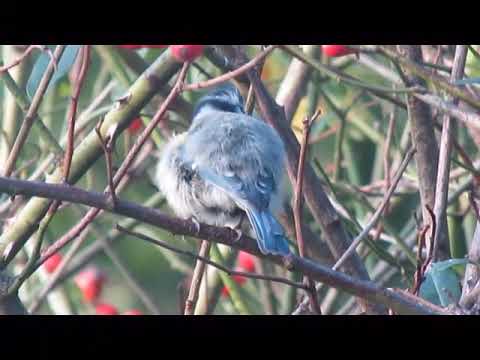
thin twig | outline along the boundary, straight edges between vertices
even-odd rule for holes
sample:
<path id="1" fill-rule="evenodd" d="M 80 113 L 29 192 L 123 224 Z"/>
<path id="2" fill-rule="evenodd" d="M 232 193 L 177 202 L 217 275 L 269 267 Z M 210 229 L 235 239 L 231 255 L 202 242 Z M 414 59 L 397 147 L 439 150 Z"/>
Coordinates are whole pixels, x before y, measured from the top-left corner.
<path id="1" fill-rule="evenodd" d="M 451 95 L 460 99 L 477 109 L 480 109 L 480 100 L 473 97 L 457 86 L 453 85 L 442 77 L 427 70 L 426 70 L 420 66 L 414 61 L 392 49 L 390 47 L 381 45 L 382 46 L 378 46 L 378 51 L 393 62 L 398 63 L 409 70 L 413 74 L 438 87 Z"/>
<path id="2" fill-rule="evenodd" d="M 138 296 L 141 301 L 145 306 L 152 314 L 157 315 L 161 314 L 160 310 L 151 297 L 140 285 L 133 276 L 129 269 L 127 267 L 112 246 L 104 237 L 100 237 L 100 240 L 103 244 L 103 248 L 105 252 L 117 269 L 124 279 L 126 283 L 134 293 Z"/>
<path id="3" fill-rule="evenodd" d="M 440 97 L 432 94 L 422 93 L 413 93 L 414 96 L 423 102 L 453 117 L 469 126 L 480 128 L 480 116 L 474 112 L 459 108 L 453 104 L 444 100 Z M 360 59 L 361 63 L 381 76 L 390 81 L 397 84 L 402 84 L 402 78 L 397 74 L 381 64 L 370 58 L 362 55 Z"/>
<path id="4" fill-rule="evenodd" d="M 476 303 L 477 303 L 480 298 L 480 282 L 478 282 L 473 289 L 464 296 L 461 301 L 461 305 L 467 309 L 469 309 Z"/>
<path id="5" fill-rule="evenodd" d="M 38 49 L 42 51 L 47 52 L 51 59 L 54 65 L 54 68 L 56 71 L 57 67 L 57 59 L 50 49 L 44 45 L 30 45 L 22 54 L 9 64 L 2 66 L 0 66 L 0 75 L 3 73 L 20 64 L 33 50 Z"/>
<path id="6" fill-rule="evenodd" d="M 58 279 L 61 275 L 66 267 L 80 247 L 85 239 L 88 237 L 88 232 L 86 232 L 76 239 L 76 240 L 68 250 L 64 257 L 63 256 L 61 261 L 54 271 L 50 276 L 48 280 L 33 302 L 31 304 L 29 308 L 29 313 L 35 313 L 40 307 L 43 303 L 47 296 L 53 288 Z"/>
<path id="7" fill-rule="evenodd" d="M 62 283 L 88 264 L 97 256 L 101 255 L 106 251 L 104 246 L 112 244 L 114 241 L 118 241 L 120 233 L 113 228 L 106 236 L 96 236 L 100 237 L 99 241 L 93 242 L 77 253 L 74 259 L 70 262 L 68 267 L 61 275 L 53 285 L 54 288 Z M 156 206 L 160 204 L 159 195 L 155 195 L 144 204 L 144 206 Z M 132 228 L 139 223 L 137 220 L 131 219 L 127 219 L 122 223 L 124 227 Z M 170 257 L 166 260 L 172 259 Z M 149 308 L 147 304 L 147 308 Z"/>
<path id="8" fill-rule="evenodd" d="M 240 67 L 234 70 L 210 80 L 205 81 L 192 84 L 185 85 L 182 89 L 183 91 L 194 90 L 211 87 L 215 86 L 230 80 L 241 75 L 245 73 L 249 70 L 256 66 L 264 60 L 277 46 L 271 45 L 261 52 L 258 55 L 248 62 Z"/>
<path id="9" fill-rule="evenodd" d="M 82 48 L 83 50 L 79 54 L 81 61 L 81 65 L 75 77 L 75 83 L 67 118 L 68 122 L 66 140 L 66 148 L 64 153 L 63 166 L 62 168 L 63 172 L 63 181 L 68 184 L 68 181 L 74 148 L 74 138 L 76 115 L 78 105 L 78 101 L 85 78 L 89 63 L 90 48 L 87 44 Z M 52 218 L 61 204 L 59 201 L 56 201 L 50 206 L 47 217 Z M 47 224 L 50 222 L 50 219 Z"/>
<path id="10" fill-rule="evenodd" d="M 334 124 L 327 130 L 326 130 L 315 136 L 312 136 L 309 141 L 309 145 L 312 145 L 320 142 L 335 134 L 339 131 L 340 125 L 341 124 Z"/>
<path id="11" fill-rule="evenodd" d="M 424 278 L 424 272 L 425 266 L 424 268 L 425 261 L 423 260 L 422 253 L 426 243 L 426 234 L 430 227 L 428 223 L 419 233 L 418 237 L 417 254 L 417 267 L 414 276 L 414 282 L 411 290 L 412 294 L 417 295 L 421 285 Z"/>
<path id="12" fill-rule="evenodd" d="M 25 117 L 31 105 L 27 95 L 24 90 L 20 88 L 12 77 L 8 72 L 4 72 L 6 73 L 1 74 L 0 78 L 3 82 L 8 90 L 15 99 L 17 104 L 24 114 Z M 55 137 L 50 131 L 39 116 L 40 115 L 36 114 L 36 119 L 32 122 L 39 132 L 42 139 L 51 149 L 55 153 L 62 154 L 63 150 Z M 10 149 L 10 143 L 9 146 Z"/>
<path id="13" fill-rule="evenodd" d="M 114 208 L 116 203 L 116 198 L 114 180 L 112 157 L 113 152 L 114 148 L 115 134 L 117 128 L 116 126 L 110 129 L 107 134 L 105 138 L 102 135 L 100 130 L 103 123 L 103 121 L 100 121 L 95 128 L 98 137 L 104 152 L 106 162 L 107 172 L 108 192 L 111 198 L 112 204 L 112 208 Z"/>
<path id="14" fill-rule="evenodd" d="M 9 294 L 13 294 L 17 292 L 22 285 L 30 276 L 34 272 L 36 262 L 40 256 L 41 247 L 42 245 L 44 236 L 47 228 L 53 218 L 54 213 L 48 213 L 46 217 L 39 227 L 35 236 L 33 248 L 27 263 L 20 274 L 15 279 L 8 291 Z"/>
<path id="15" fill-rule="evenodd" d="M 297 58 L 292 58 L 287 71 L 279 87 L 276 97 L 276 102 L 285 109 L 285 116 L 288 122 L 291 123 L 293 117 L 303 96 L 306 86 L 309 81 L 312 72 L 312 68 Z M 305 45 L 303 51 L 309 55 L 315 58 L 319 51 L 318 46 L 316 45 Z"/>
<path id="16" fill-rule="evenodd" d="M 198 298 L 200 287 L 206 268 L 206 264 L 203 260 L 197 259 L 194 270 L 186 302 L 185 301 L 184 315 L 193 315 L 196 303 Z M 198 257 L 203 259 L 207 259 L 209 255 L 210 249 L 212 244 L 207 241 L 203 241 L 202 240 Z M 122 230 L 117 225 L 117 229 Z"/>
<path id="17" fill-rule="evenodd" d="M 252 84 L 250 84 L 246 100 L 244 109 L 246 113 L 250 115 L 253 113 L 255 106 L 255 95 L 254 90 Z M 261 74 L 263 70 L 265 63 L 266 58 L 263 59 L 258 63 L 257 67 L 257 71 Z M 262 46 L 262 50 L 265 50 L 266 46 Z"/>
<path id="18" fill-rule="evenodd" d="M 90 56 L 90 45 L 84 45 L 79 55 L 81 59 L 81 65 L 76 75 L 75 73 L 75 82 L 73 90 L 67 118 L 68 119 L 67 138 L 67 143 L 64 156 L 63 167 L 63 181 L 68 184 L 71 163 L 74 149 L 74 138 L 76 118 L 79 97 L 86 75 L 89 64 Z"/>
<path id="19" fill-rule="evenodd" d="M 143 234 L 129 230 L 117 224 L 116 228 L 121 232 L 125 233 L 169 250 L 182 255 L 188 256 L 212 266 L 226 273 L 230 276 L 242 276 L 254 279 L 270 281 L 280 283 L 307 290 L 307 286 L 303 284 L 294 282 L 284 278 L 253 273 L 233 270 L 227 267 L 217 263 L 204 256 L 198 255 L 189 251 L 179 249 L 165 242 L 158 240 L 152 238 Z"/>
<path id="20" fill-rule="evenodd" d="M 443 123 L 438 165 L 437 180 L 435 191 L 434 214 L 439 228 L 435 235 L 433 251 L 433 259 L 435 260 L 437 257 L 438 246 L 440 242 L 440 234 L 447 231 L 446 223 L 444 220 L 446 213 L 448 193 L 450 166 L 450 158 L 455 127 L 453 120 L 450 116 L 445 116 Z M 454 62 L 449 82 L 453 83 L 463 77 L 468 49 L 466 45 L 457 45 L 456 48 Z M 458 99 L 453 98 L 452 101 L 454 105 L 458 105 Z"/>
<path id="21" fill-rule="evenodd" d="M 27 138 L 36 116 L 39 107 L 42 101 L 55 68 L 55 60 L 52 59 L 45 72 L 33 97 L 32 102 L 13 145 L 10 153 L 7 159 L 3 172 L 4 176 L 10 176 L 15 166 L 16 161 Z M 65 45 L 58 45 L 54 54 L 55 59 L 59 59 L 62 55 L 66 47 Z"/>
<path id="22" fill-rule="evenodd" d="M 318 110 L 311 118 L 306 118 L 303 123 L 303 134 L 298 164 L 295 188 L 294 204 L 293 209 L 297 242 L 300 256 L 305 258 L 305 250 L 302 229 L 302 204 L 303 196 L 302 192 L 303 188 L 304 170 L 305 160 L 307 152 L 309 135 L 312 124 L 322 111 Z M 309 289 L 307 293 L 310 299 L 310 304 L 313 311 L 317 314 L 321 314 L 321 311 L 316 294 L 314 281 L 308 278 L 304 278 L 304 281 L 307 285 Z"/>
<path id="23" fill-rule="evenodd" d="M 427 257 L 423 265 L 422 266 L 423 268 L 422 270 L 424 273 L 430 264 L 434 259 L 434 250 L 435 246 L 436 234 L 438 231 L 437 227 L 438 225 L 435 215 L 432 209 L 427 205 L 426 206 L 426 210 L 430 217 L 431 230 L 430 233 L 430 241 L 427 241 L 426 244 L 431 244 L 430 249 L 427 245 Z"/>
<path id="24" fill-rule="evenodd" d="M 418 181 L 423 221 L 427 221 L 429 215 L 427 212 L 427 204 L 430 208 L 434 208 L 435 198 L 435 189 L 438 178 L 437 174 L 439 157 L 439 150 L 437 140 L 435 136 L 434 125 L 430 107 L 413 96 L 408 96 L 407 100 L 408 106 L 408 119 L 411 129 L 411 137 L 413 145 L 417 152 L 415 156 L 415 160 L 418 174 Z M 421 47 L 418 45 L 399 45 L 397 50 L 407 57 L 410 62 L 423 60 Z M 404 73 L 407 84 L 416 84 L 425 85 L 424 81 L 408 68 L 402 67 L 397 70 Z M 443 244 L 448 244 L 448 231 L 438 233 L 441 237 L 439 242 Z M 446 229 L 446 217 L 439 226 Z M 427 242 L 427 249 L 431 248 L 431 244 Z"/>
<path id="25" fill-rule="evenodd" d="M 348 249 L 335 264 L 332 269 L 337 270 L 355 250 L 360 243 L 363 239 L 375 225 L 382 214 L 388 202 L 399 182 L 403 174 L 415 152 L 413 148 L 407 154 L 397 173 L 396 177 L 394 178 L 391 186 L 385 196 L 380 205 L 372 216 L 370 220 L 363 230 L 354 240 Z"/>
<path id="26" fill-rule="evenodd" d="M 317 70 L 337 81 L 343 82 L 347 84 L 378 93 L 411 93 L 425 90 L 422 87 L 414 86 L 407 88 L 396 88 L 396 89 L 374 85 L 362 82 L 329 67 L 313 59 L 295 47 L 290 45 L 280 45 L 278 46 L 293 56 L 308 64 Z"/>
<path id="27" fill-rule="evenodd" d="M 384 165 L 385 187 L 385 191 L 388 191 L 391 185 L 390 161 L 390 157 L 389 155 L 395 127 L 396 119 L 395 109 L 393 109 L 390 118 L 388 127 L 386 140 L 384 146 Z M 389 210 L 389 203 L 388 201 L 385 210 L 386 214 Z"/>

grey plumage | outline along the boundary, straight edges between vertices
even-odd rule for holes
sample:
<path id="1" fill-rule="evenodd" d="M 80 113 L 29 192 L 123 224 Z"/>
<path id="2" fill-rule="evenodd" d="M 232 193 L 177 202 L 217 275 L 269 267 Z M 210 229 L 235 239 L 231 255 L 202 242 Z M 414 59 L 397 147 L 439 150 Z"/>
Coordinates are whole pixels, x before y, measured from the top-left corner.
<path id="1" fill-rule="evenodd" d="M 178 216 L 185 218 L 195 218 L 199 221 L 212 225 L 234 227 L 238 226 L 243 214 L 247 215 L 258 242 L 260 250 L 264 253 L 280 254 L 284 255 L 289 253 L 288 244 L 281 226 L 273 215 L 282 202 L 285 153 L 282 141 L 273 128 L 261 121 L 243 113 L 243 100 L 234 86 L 226 86 L 214 91 L 200 100 L 195 110 L 191 127 L 187 132 L 176 136 L 166 145 L 157 169 L 156 180 L 158 186 L 165 195 L 170 206 Z"/>

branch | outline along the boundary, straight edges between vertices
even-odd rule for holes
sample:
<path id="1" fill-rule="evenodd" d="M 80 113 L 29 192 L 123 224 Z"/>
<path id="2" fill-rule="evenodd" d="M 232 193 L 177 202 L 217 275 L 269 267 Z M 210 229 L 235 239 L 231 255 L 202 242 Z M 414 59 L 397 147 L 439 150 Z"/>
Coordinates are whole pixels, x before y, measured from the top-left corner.
<path id="1" fill-rule="evenodd" d="M 437 180 L 435 192 L 434 212 L 438 228 L 434 235 L 432 255 L 434 262 L 437 257 L 438 246 L 440 242 L 448 238 L 441 235 L 448 232 L 446 217 L 446 213 L 448 193 L 450 166 L 450 159 L 452 146 L 452 142 L 455 130 L 455 125 L 450 116 L 445 116 L 443 123 L 438 166 Z M 457 45 L 456 48 L 453 66 L 449 82 L 453 83 L 463 77 L 468 49 L 466 45 Z M 458 105 L 458 99 L 452 99 L 454 105 Z"/>
<path id="2" fill-rule="evenodd" d="M 215 86 L 230 80 L 243 74 L 253 68 L 258 64 L 272 52 L 276 47 L 276 46 L 271 45 L 257 55 L 257 56 L 240 67 L 234 70 L 210 80 L 205 81 L 187 85 L 183 87 L 184 91 L 192 90 L 196 90 L 204 88 L 211 87 Z"/>
<path id="3" fill-rule="evenodd" d="M 413 148 L 407 154 L 397 173 L 397 174 L 379 206 L 367 224 L 359 235 L 354 239 L 352 243 L 348 249 L 336 263 L 333 267 L 334 270 L 337 270 L 348 258 L 355 250 L 361 242 L 368 234 L 370 231 L 376 224 L 383 212 L 395 190 L 398 184 L 401 179 L 403 174 L 415 152 Z"/>
<path id="4" fill-rule="evenodd" d="M 6 73 L 1 74 L 0 78 L 4 83 L 6 87 L 11 94 L 14 98 L 17 105 L 21 109 L 25 117 L 31 105 L 31 104 L 24 90 L 23 91 L 8 72 L 4 72 Z M 63 153 L 63 149 L 59 144 L 57 140 L 44 123 L 37 113 L 33 122 L 34 125 L 40 133 L 42 140 L 46 142 L 54 152 L 61 154 Z"/>
<path id="5" fill-rule="evenodd" d="M 205 273 L 206 266 L 211 246 L 211 243 L 207 241 L 202 241 L 200 248 L 199 255 L 195 257 L 197 259 L 194 270 L 187 299 L 185 303 L 184 315 L 193 315 L 194 313 L 195 306 L 197 302 L 201 283 L 202 283 L 202 279 Z M 117 226 L 118 230 L 132 234 L 132 233 L 127 230 L 120 228 L 122 227 Z M 138 237 L 137 233 L 134 235 Z M 143 236 L 142 239 L 146 239 Z"/>
<path id="6" fill-rule="evenodd" d="M 438 157 L 439 153 L 438 146 L 435 136 L 434 128 L 430 108 L 413 96 L 408 96 L 407 100 L 409 123 L 410 121 L 412 143 L 417 151 L 415 157 L 418 176 L 423 221 L 426 222 L 429 217 L 427 210 L 427 206 L 433 209 L 435 200 L 435 188 L 437 180 Z M 418 45 L 403 45 L 398 47 L 406 57 L 412 61 L 422 61 L 422 56 L 421 47 Z M 420 79 L 408 68 L 406 67 L 405 80 L 409 84 L 415 84 L 423 86 L 424 82 Z M 441 234 L 441 244 L 448 244 L 448 233 Z M 446 219 L 438 225 L 446 230 Z M 432 245 L 428 242 L 427 249 Z M 441 225 L 445 222 L 445 226 Z"/>
<path id="7" fill-rule="evenodd" d="M 81 56 L 81 65 L 79 70 L 75 77 L 75 82 L 70 105 L 68 112 L 67 144 L 66 146 L 63 164 L 63 181 L 67 183 L 69 177 L 71 164 L 74 148 L 74 137 L 76 116 L 79 96 L 85 79 L 90 59 L 90 45 L 84 45 L 79 55 Z"/>
<path id="8" fill-rule="evenodd" d="M 471 307 L 473 302 L 470 300 L 472 296 L 470 294 L 475 288 L 479 286 L 480 282 L 480 269 L 478 266 L 471 264 L 467 264 L 463 283 L 462 294 L 460 301 L 460 304 L 467 307 Z M 480 262 L 480 222 L 477 218 L 476 226 L 470 248 L 468 256 L 469 260 L 473 262 Z M 474 197 L 471 201 L 476 205 L 477 205 L 478 200 Z M 477 297 L 476 302 L 479 302 L 480 297 Z"/>
<path id="9" fill-rule="evenodd" d="M 102 254 L 107 251 L 106 246 L 112 246 L 115 240 L 115 244 L 119 239 L 120 232 L 115 229 L 111 229 L 108 234 L 79 251 L 59 277 L 52 285 L 52 289 L 59 285 L 83 268 L 97 256 Z M 155 207 L 162 204 L 163 196 L 159 193 L 158 193 L 144 203 L 144 206 L 149 207 Z M 135 219 L 128 218 L 123 222 L 121 223 L 123 227 L 132 228 L 139 224 Z M 174 257 L 170 257 L 166 260 L 170 260 Z"/>
<path id="10" fill-rule="evenodd" d="M 345 262 L 355 251 L 358 246 L 364 238 L 368 235 L 370 231 L 375 225 L 379 219 L 388 203 L 396 188 L 403 174 L 415 152 L 413 149 L 408 152 L 398 171 L 397 175 L 394 179 L 393 182 L 384 197 L 381 203 L 373 215 L 368 223 L 361 232 L 354 240 L 350 246 L 335 264 L 332 268 L 334 270 L 338 270 Z M 298 306 L 296 310 L 291 314 L 295 315 L 303 312 L 306 305 L 306 299 L 304 299 Z M 317 286 L 318 291 L 319 286 Z"/>
<path id="11" fill-rule="evenodd" d="M 155 209 L 141 206 L 134 203 L 118 199 L 115 209 L 111 209 L 108 195 L 96 192 L 90 192 L 75 187 L 62 184 L 54 184 L 13 179 L 0 177 L 0 192 L 11 194 L 42 197 L 61 201 L 77 203 L 104 210 L 119 215 L 136 219 L 142 222 L 156 226 L 178 235 L 183 235 L 223 244 L 252 254 L 262 258 L 266 258 L 280 265 L 287 265 L 288 270 L 298 272 L 315 280 L 375 303 L 385 305 L 400 313 L 411 314 L 438 314 L 442 311 L 432 305 L 418 304 L 417 300 L 408 299 L 403 295 L 391 290 L 384 289 L 370 281 L 358 280 L 344 274 L 315 263 L 310 260 L 301 258 L 292 254 L 285 258 L 278 256 L 264 256 L 258 248 L 256 240 L 244 235 L 239 239 L 237 232 L 229 228 L 223 228 L 202 224 L 199 231 L 195 222 L 170 217 Z"/>
<path id="12" fill-rule="evenodd" d="M 297 283 L 284 278 L 274 276 L 270 276 L 254 273 L 233 270 L 227 267 L 213 261 L 204 256 L 195 254 L 189 251 L 182 250 L 177 248 L 162 241 L 154 239 L 143 234 L 129 230 L 117 225 L 116 229 L 124 233 L 138 238 L 161 247 L 162 247 L 179 254 L 189 256 L 199 261 L 212 266 L 226 273 L 230 276 L 241 276 L 255 279 L 271 281 L 280 283 L 306 290 L 308 290 L 306 286 L 300 283 Z"/>
<path id="13" fill-rule="evenodd" d="M 413 86 L 406 88 L 397 88 L 397 89 L 368 84 L 353 78 L 327 66 L 317 61 L 311 59 L 302 52 L 297 48 L 293 46 L 289 45 L 280 45 L 281 48 L 295 57 L 303 61 L 308 63 L 323 73 L 335 80 L 353 86 L 378 93 L 410 93 L 418 91 L 424 88 L 417 86 Z"/>
<path id="14" fill-rule="evenodd" d="M 58 45 L 54 54 L 55 59 L 52 59 L 45 72 L 33 97 L 32 102 L 23 122 L 19 132 L 8 157 L 3 172 L 4 176 L 10 176 L 15 166 L 16 161 L 27 138 L 34 121 L 37 117 L 36 116 L 39 107 L 42 101 L 50 80 L 52 77 L 56 66 L 55 61 L 61 57 L 66 47 L 65 45 Z"/>
<path id="15" fill-rule="evenodd" d="M 300 256 L 305 258 L 305 250 L 302 229 L 302 206 L 303 194 L 302 196 L 303 186 L 304 172 L 306 153 L 307 155 L 309 133 L 311 129 L 311 125 L 320 114 L 318 110 L 310 119 L 306 118 L 303 123 L 303 134 L 299 158 L 299 162 L 294 193 L 294 206 L 293 208 L 295 224 L 296 236 Z M 310 304 L 313 311 L 317 314 L 321 314 L 321 310 L 318 301 L 314 282 L 309 278 L 304 278 L 304 281 L 307 285 L 308 289 L 307 293 L 310 300 Z"/>
<path id="16" fill-rule="evenodd" d="M 425 81 L 437 86 L 451 95 L 463 101 L 477 109 L 480 109 L 480 100 L 475 99 L 469 94 L 458 87 L 454 86 L 438 75 L 430 71 L 427 71 L 417 64 L 421 60 L 411 58 L 392 49 L 387 46 L 378 46 L 378 51 L 387 57 L 393 62 L 398 63 L 412 74 L 421 78 Z"/>
<path id="17" fill-rule="evenodd" d="M 356 85 L 361 84 L 360 88 L 363 88 L 376 97 L 380 98 L 389 102 L 406 110 L 406 104 L 400 101 L 383 91 L 388 88 L 378 88 L 370 86 L 351 76 L 338 72 L 337 70 L 330 67 L 319 62 L 305 54 L 299 51 L 294 47 L 290 47 L 287 51 L 291 53 L 291 54 L 307 64 L 317 71 L 336 81 L 339 81 L 339 76 L 348 81 L 353 81 L 352 85 Z M 391 91 L 390 87 L 388 92 L 392 92 Z"/>
<path id="18" fill-rule="evenodd" d="M 293 117 L 303 95 L 311 74 L 311 67 L 306 64 L 297 58 L 293 58 L 289 66 L 286 74 L 277 92 L 276 101 L 279 105 L 284 107 L 287 121 L 291 123 Z M 311 56 L 318 53 L 318 45 L 306 45 L 304 51 Z"/>
<path id="19" fill-rule="evenodd" d="M 11 277 L 4 273 L 0 271 L 0 315 L 27 315 L 28 313 L 24 306 L 20 300 L 17 294 L 9 295 L 5 296 L 13 280 Z"/>
<path id="20" fill-rule="evenodd" d="M 53 54 L 51 50 L 44 45 L 30 45 L 22 54 L 9 64 L 1 66 L 0 67 L 0 74 L 1 74 L 20 64 L 33 50 L 38 49 L 47 52 L 50 57 L 52 62 L 53 62 L 54 69 L 56 72 L 58 58 Z"/>

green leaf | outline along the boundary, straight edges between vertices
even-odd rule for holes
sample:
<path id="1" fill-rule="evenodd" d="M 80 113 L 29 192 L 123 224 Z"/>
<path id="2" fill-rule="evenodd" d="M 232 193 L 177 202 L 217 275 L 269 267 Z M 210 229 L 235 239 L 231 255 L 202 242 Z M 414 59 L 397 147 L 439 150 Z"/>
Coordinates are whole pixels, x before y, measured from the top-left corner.
<path id="1" fill-rule="evenodd" d="M 448 260 L 431 264 L 431 265 L 426 274 L 426 277 L 420 288 L 419 296 L 437 305 L 444 307 L 456 302 L 460 299 L 461 293 L 460 282 L 456 271 L 451 268 L 455 266 L 468 263 L 466 259 L 452 259 Z"/>
<path id="2" fill-rule="evenodd" d="M 67 74 L 74 63 L 81 45 L 70 45 L 66 47 L 64 52 L 60 59 L 57 59 L 57 70 L 55 71 L 49 84 L 46 92 Z M 37 60 L 29 77 L 27 85 L 27 94 L 31 100 L 32 99 L 49 64 L 51 60 L 50 56 L 47 53 L 43 52 Z"/>

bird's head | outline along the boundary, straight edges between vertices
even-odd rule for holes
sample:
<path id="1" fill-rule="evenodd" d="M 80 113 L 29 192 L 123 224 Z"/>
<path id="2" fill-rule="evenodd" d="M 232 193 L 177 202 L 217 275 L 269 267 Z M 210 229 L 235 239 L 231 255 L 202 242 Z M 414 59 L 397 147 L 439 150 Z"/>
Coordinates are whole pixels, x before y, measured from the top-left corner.
<path id="1" fill-rule="evenodd" d="M 244 100 L 238 89 L 233 84 L 228 84 L 219 86 L 200 99 L 195 107 L 193 116 L 194 118 L 201 113 L 209 111 L 219 111 L 244 114 Z"/>

